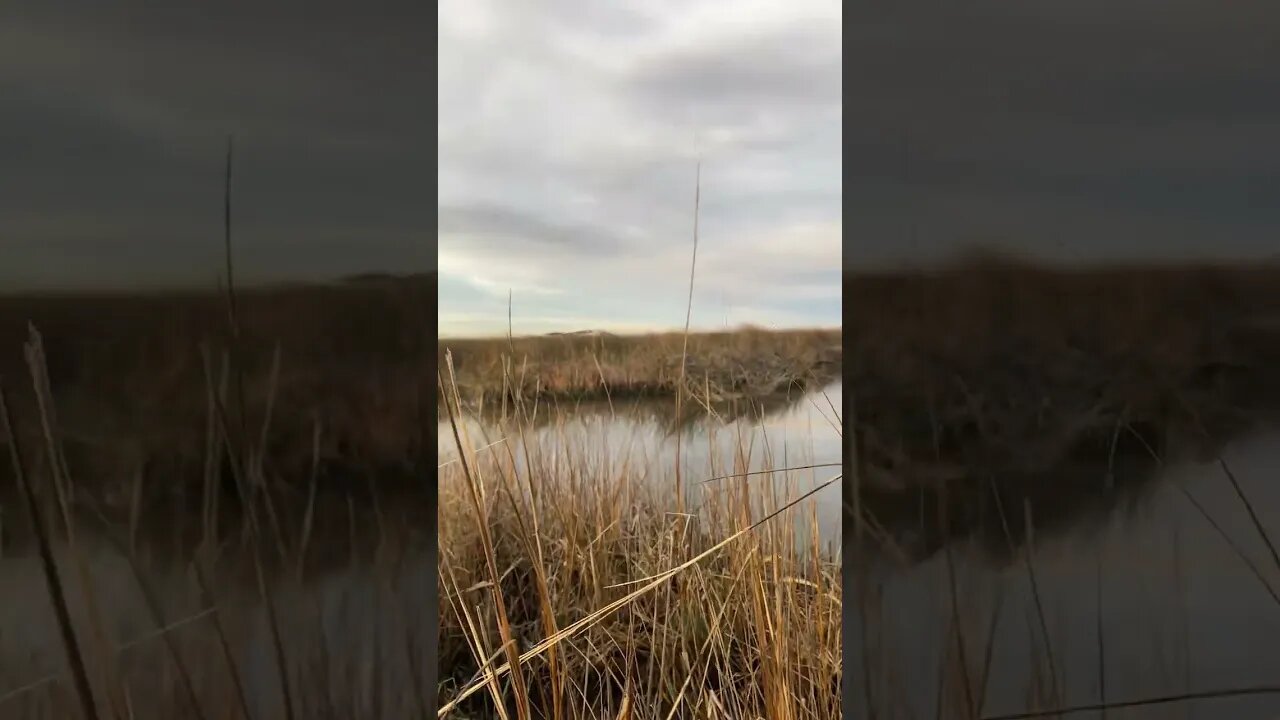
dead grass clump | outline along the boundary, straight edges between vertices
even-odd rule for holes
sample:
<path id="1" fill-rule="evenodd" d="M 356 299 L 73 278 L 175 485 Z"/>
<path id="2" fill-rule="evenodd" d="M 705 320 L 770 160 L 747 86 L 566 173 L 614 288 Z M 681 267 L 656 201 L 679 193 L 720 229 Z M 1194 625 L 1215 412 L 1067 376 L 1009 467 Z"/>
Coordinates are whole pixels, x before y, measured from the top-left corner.
<path id="1" fill-rule="evenodd" d="M 695 516 L 670 513 L 674 474 L 658 465 L 558 443 L 527 445 L 518 420 L 502 429 L 507 440 L 478 454 L 460 425 L 456 443 L 463 461 L 440 468 L 440 633 L 442 709 L 459 717 L 642 718 L 704 717 L 841 718 L 841 572 L 838 558 L 813 535 L 798 540 L 794 514 L 812 511 L 812 494 L 790 491 L 778 498 L 762 497 L 740 474 L 728 480 Z"/>
<path id="2" fill-rule="evenodd" d="M 694 387 L 699 395 L 711 394 L 714 399 L 757 398 L 791 390 L 819 387 L 840 377 L 840 330 L 770 331 L 746 327 L 735 332 L 690 334 L 687 358 L 682 353 L 685 336 L 681 333 L 622 336 L 609 334 L 557 335 L 536 337 L 440 340 L 436 357 L 442 368 L 446 351 L 453 353 L 459 393 L 467 404 L 500 404 L 502 397 L 528 399 L 614 399 L 639 396 L 673 398 L 681 382 L 681 361 L 685 360 L 685 392 Z"/>
<path id="3" fill-rule="evenodd" d="M 868 461 L 884 465 L 892 461 L 1017 466 L 1038 457 L 1045 467 L 1064 461 L 1108 461 L 1117 426 L 1137 428 L 1148 440 L 1193 432 L 1200 422 L 1217 438 L 1236 432 L 1253 416 L 1280 408 L 1280 333 L 1274 331 L 1280 315 L 1280 271 L 1273 267 L 1121 266 L 1098 268 L 1047 268 L 1006 258 L 980 258 L 950 268 L 846 275 L 844 293 L 850 337 L 847 380 L 860 408 L 857 435 L 867 443 Z"/>
<path id="4" fill-rule="evenodd" d="M 254 419 L 253 434 L 259 434 L 269 405 L 274 422 L 267 435 L 266 472 L 275 482 L 306 488 L 317 454 L 322 467 L 427 471 L 429 448 L 431 315 L 435 310 L 434 276 L 367 283 L 241 289 L 237 296 L 240 328 L 233 359 L 225 300 L 213 293 L 99 294 L 0 296 L 0 376 L 10 380 L 10 401 L 20 433 L 38 437 L 36 405 L 21 350 L 32 324 L 43 337 L 51 391 L 58 410 L 61 437 L 79 483 L 103 495 L 126 496 L 140 467 L 163 478 L 168 487 L 186 483 L 188 497 L 200 497 L 210 422 L 209 377 L 228 407 L 238 404 L 242 382 L 246 416 Z"/>

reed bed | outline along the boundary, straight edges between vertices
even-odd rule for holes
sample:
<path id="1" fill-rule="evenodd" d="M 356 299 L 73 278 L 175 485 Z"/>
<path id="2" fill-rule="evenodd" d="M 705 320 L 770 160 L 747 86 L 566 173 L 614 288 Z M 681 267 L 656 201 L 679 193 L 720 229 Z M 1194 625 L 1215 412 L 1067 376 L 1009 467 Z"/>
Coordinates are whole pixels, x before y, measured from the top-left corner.
<path id="1" fill-rule="evenodd" d="M 516 404 L 509 420 L 494 429 L 501 437 L 469 437 L 456 387 L 445 374 L 441 380 L 442 416 L 454 435 L 454 455 L 440 468 L 440 639 L 442 715 L 456 717 L 567 718 L 837 718 L 841 713 L 841 569 L 838 554 L 818 537 L 813 492 L 785 484 L 776 492 L 761 492 L 746 466 L 711 467 L 677 478 L 674 464 L 621 452 L 605 443 L 528 440 L 532 405 Z M 681 487 L 726 474 L 701 508 L 678 512 Z M 808 514 L 812 532 L 798 537 L 795 516 Z M 832 469 L 822 488 L 839 482 L 838 470 Z"/>
<path id="2" fill-rule="evenodd" d="M 313 480 L 305 495 L 270 471 L 270 413 L 248 419 L 262 433 L 234 433 L 232 405 L 211 380 L 209 457 L 193 464 L 196 476 L 211 468 L 204 491 L 185 498 L 181 494 L 201 485 L 179 474 L 135 485 L 131 510 L 123 517 L 102 499 L 102 486 L 80 479 L 91 468 L 67 462 L 41 336 L 33 330 L 25 348 L 36 415 L 16 422 L 10 403 L 1 402 L 0 444 L 8 458 L 6 506 L 23 510 L 10 530 L 17 538 L 2 560 L 6 579 L 0 642 L 0 717 L 13 718 L 374 718 L 428 717 L 435 689 L 427 680 L 427 655 L 434 643 L 434 574 L 419 508 L 430 505 L 420 483 L 416 491 L 383 487 L 375 477 L 364 478 L 368 492 L 359 499 Z M 23 536 L 37 540 L 38 558 L 23 547 Z M 35 437 L 18 428 L 35 424 Z"/>
<path id="3" fill-rule="evenodd" d="M 746 327 L 731 331 L 688 334 L 674 333 L 623 335 L 596 332 L 529 337 L 440 340 L 437 360 L 442 368 L 446 346 L 454 359 L 456 374 L 453 380 L 463 401 L 469 405 L 501 403 L 502 398 L 602 400 L 633 397 L 674 398 L 677 392 L 693 393 L 719 401 L 762 398 L 790 391 L 819 388 L 841 376 L 841 333 L 839 329 L 790 330 L 780 331 Z"/>
<path id="4" fill-rule="evenodd" d="M 1237 434 L 1260 415 L 1280 411 L 1280 295 L 1275 266 L 1182 266 L 1048 267 L 1014 259 L 981 256 L 935 270 L 846 274 L 843 289 L 850 335 L 847 383 L 859 405 L 857 434 L 872 465 L 892 466 L 899 482 L 910 485 L 918 480 L 902 465 L 1038 465 L 1038 470 L 1078 459 L 1107 460 L 1113 453 L 1117 427 L 1130 427 L 1156 448 L 1170 432 L 1184 441 L 1200 442 L 1200 423 L 1217 439 Z"/>
<path id="5" fill-rule="evenodd" d="M 440 467 L 440 572 L 432 572 L 421 507 L 424 487 L 372 476 L 338 481 L 323 476 L 320 452 L 313 446 L 311 476 L 289 476 L 273 460 L 277 434 L 296 431 L 296 415 L 272 416 L 281 371 L 270 372 L 264 398 L 248 404 L 242 422 L 231 373 L 206 370 L 206 457 L 190 457 L 185 473 L 158 473 L 129 485 L 123 510 L 111 502 L 82 457 L 68 460 L 40 334 L 32 332 L 26 345 L 27 389 L 34 398 L 0 443 L 11 460 L 4 479 L 25 481 L 5 499 L 33 501 L 29 519 L 5 517 L 19 541 L 6 547 L 6 574 L 22 592 L 5 594 L 4 647 L 28 628 L 46 638 L 31 655 L 0 661 L 0 716 L 19 718 L 399 718 L 432 716 L 437 693 L 451 717 L 740 717 L 831 718 L 840 716 L 840 570 L 838 557 L 814 535 L 796 537 L 795 516 L 814 513 L 813 498 L 789 488 L 761 496 L 745 467 L 712 467 L 680 479 L 686 486 L 719 474 L 721 491 L 697 514 L 672 512 L 673 469 L 588 444 L 535 447 L 520 464 L 511 460 L 521 430 L 535 426 L 526 405 L 515 405 L 507 443 L 478 452 L 464 439 L 466 463 Z M 463 699 L 482 665 L 501 671 L 503 633 L 520 644 L 515 667 Z M 426 653 L 439 642 L 441 685 L 429 685 Z M 29 538 L 40 528 L 50 549 L 46 557 L 33 558 Z M 61 582 L 54 596 L 40 591 L 42 571 Z M 69 629 L 65 652 L 51 642 L 59 625 Z M 264 382 L 248 374 L 247 388 Z"/>
<path id="6" fill-rule="evenodd" d="M 1155 632 L 1140 680 L 1124 676 L 1134 659 L 1118 657 L 1115 618 L 1122 568 L 1105 568 L 1102 554 L 1077 560 L 1083 568 L 1096 563 L 1096 587 L 1081 587 L 1085 619 L 1096 602 L 1097 619 L 1086 636 L 1066 636 L 1055 622 L 1062 600 L 1047 589 L 1042 546 L 1054 545 L 1053 553 L 1071 553 L 1070 531 L 1081 537 L 1167 483 L 1166 464 L 1189 459 L 1220 465 L 1222 480 L 1248 520 L 1226 528 L 1184 487 L 1175 488 L 1236 554 L 1240 572 L 1257 579 L 1257 592 L 1276 600 L 1273 575 L 1280 563 L 1268 528 L 1222 455 L 1228 443 L 1273 424 L 1280 415 L 1280 295 L 1276 265 L 1237 266 L 1208 264 L 1051 267 L 980 252 L 949 267 L 845 275 L 844 297 L 850 336 L 846 389 L 853 398 L 854 475 L 846 487 L 846 513 L 858 536 L 850 566 L 859 643 L 850 648 L 857 714 L 881 720 L 922 717 L 986 720 L 1041 717 L 1150 718 L 1231 715 L 1232 699 L 1280 696 L 1276 686 L 1203 686 L 1189 668 L 1207 662 L 1191 654 L 1187 583 L 1196 582 L 1175 551 L 1172 570 L 1155 592 L 1151 616 L 1178 618 Z M 908 571 L 932 560 L 930 579 L 920 590 L 936 599 L 929 617 L 904 617 L 885 601 L 887 564 Z M 1015 582 L 1016 596 L 983 597 L 974 584 L 986 572 L 969 573 L 975 556 Z M 941 628 L 935 635 L 907 640 L 890 628 L 903 619 Z M 938 664 L 906 677 L 902 659 L 920 660 L 922 650 Z M 1254 535 L 1266 551 L 1247 555 L 1238 543 Z M 1079 663 L 1082 645 L 1097 665 Z M 1151 617 L 1133 617 L 1132 625 L 1144 627 Z"/>

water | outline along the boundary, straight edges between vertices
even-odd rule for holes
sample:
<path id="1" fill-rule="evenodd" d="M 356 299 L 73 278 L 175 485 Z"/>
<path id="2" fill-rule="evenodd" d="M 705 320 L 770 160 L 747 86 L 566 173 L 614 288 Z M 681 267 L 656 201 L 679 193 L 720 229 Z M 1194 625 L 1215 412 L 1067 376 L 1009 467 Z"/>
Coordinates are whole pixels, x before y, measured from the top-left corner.
<path id="1" fill-rule="evenodd" d="M 886 717 L 933 717 L 944 647 L 955 645 L 948 556 L 954 569 L 959 622 L 971 659 L 970 674 L 980 676 L 988 634 L 994 639 L 984 716 L 1025 711 L 1033 673 L 1055 667 L 1063 706 L 1099 703 L 1104 683 L 1108 702 L 1280 683 L 1280 605 L 1205 515 L 1217 523 L 1272 587 L 1280 589 L 1280 571 L 1218 461 L 1212 460 L 1156 467 L 1137 489 L 1114 490 L 1114 497 L 1077 507 L 1076 516 L 1055 518 L 1053 504 L 1041 504 L 1034 512 L 1054 529 L 1035 533 L 1029 570 L 1022 554 L 998 551 L 999 542 L 966 540 L 952 542 L 922 561 L 899 564 L 880 556 L 871 562 L 866 583 L 883 598 L 865 602 L 868 632 L 857 618 L 851 621 L 853 667 L 847 669 L 857 697 L 865 698 L 863 646 L 871 648 L 872 696 Z M 1273 470 L 1280 465 L 1280 433 L 1268 432 L 1228 445 L 1222 456 L 1275 541 L 1280 543 L 1280 487 Z M 1273 718 L 1280 715 L 1280 694 L 1232 699 L 1218 699 L 1109 712 L 1108 718 Z M 1048 634 L 1047 644 L 1036 609 L 1037 592 Z M 883 711 L 887 704 L 899 704 L 898 713 Z M 964 672 L 953 662 L 951 675 Z"/>
<path id="2" fill-rule="evenodd" d="M 212 601 L 202 593 L 192 565 L 193 546 L 182 545 L 178 527 L 199 525 L 199 520 L 154 504 L 138 526 L 138 554 L 131 560 L 125 526 L 107 529 L 86 510 L 75 524 L 75 551 L 59 536 L 54 549 L 70 612 L 100 705 L 107 708 L 104 687 L 128 688 L 137 718 L 193 717 L 158 627 L 164 627 L 191 672 L 195 692 L 208 716 L 234 716 L 238 706 L 230 666 L 238 675 L 253 717 L 282 717 L 281 684 L 268 611 L 254 573 L 253 555 L 238 530 L 223 533 L 215 569 L 206 570 Z M 319 492 L 315 506 L 315 526 L 302 569 L 298 564 L 296 523 L 284 531 L 287 558 L 280 558 L 273 538 L 267 539 L 263 561 L 277 615 L 297 717 L 420 717 L 425 690 L 420 683 L 428 645 L 435 638 L 436 575 L 420 529 L 406 524 L 391 509 L 406 505 L 406 515 L 427 504 L 424 496 L 388 498 L 385 545 L 376 539 L 384 526 L 375 525 L 370 508 L 347 504 L 348 497 Z M 0 558 L 0 718 L 74 717 L 74 690 L 34 538 L 18 537 Z M 107 666 L 121 679 L 106 681 L 93 668 Z M 220 623 L 232 660 L 227 663 L 215 618 Z M 152 613 L 144 586 L 159 608 L 159 621 Z"/>
<path id="3" fill-rule="evenodd" d="M 432 564 L 419 560 L 402 564 L 391 574 L 367 565 L 345 567 L 299 582 L 285 576 L 275 576 L 273 592 L 291 673 L 317 673 L 294 678 L 295 703 L 319 713 L 330 696 L 359 716 L 388 719 L 418 715 L 413 669 L 425 663 L 425 644 L 434 633 L 435 619 L 424 612 L 437 589 Z M 72 687 L 38 557 L 27 555 L 0 559 L 0 674 L 0 717 L 25 717 L 40 697 L 51 692 L 70 701 Z M 111 643 L 122 648 L 116 655 L 115 666 L 124 669 L 142 717 L 171 717 L 158 695 L 178 710 L 185 710 L 161 640 L 126 556 L 86 533 L 81 535 L 82 557 L 91 577 L 98 616 Z M 211 617 L 188 573 L 177 567 L 145 568 L 142 573 L 160 599 L 170 632 L 192 671 L 199 696 L 209 709 L 236 705 L 226 681 L 225 662 L 216 641 Z M 213 588 L 251 710 L 259 718 L 280 714 L 280 682 L 265 607 L 253 583 L 222 577 Z M 58 559 L 82 646 L 94 648 L 87 609 L 74 558 L 63 549 Z M 313 692 L 323 685 L 330 694 Z"/>
<path id="4" fill-rule="evenodd" d="M 725 492 L 725 482 L 749 482 L 757 494 L 775 493 L 775 499 L 784 503 L 798 498 L 840 473 L 842 447 L 839 412 L 842 405 L 842 385 L 836 382 L 818 391 L 770 400 L 762 413 L 745 410 L 739 418 L 711 417 L 703 410 L 688 413 L 692 417 L 677 429 L 673 427 L 674 401 L 596 403 L 540 410 L 544 422 L 536 422 L 523 441 L 512 436 L 510 446 L 517 459 L 523 457 L 523 443 L 575 451 L 589 456 L 604 453 L 615 468 L 629 462 L 636 468 L 674 469 L 678 450 L 686 489 L 686 509 L 695 509 L 713 501 L 712 494 Z M 809 510 L 815 510 L 820 539 L 838 553 L 841 523 L 839 482 L 818 491 L 789 516 L 802 538 L 809 532 Z M 499 422 L 470 419 L 465 426 L 473 445 L 487 453 L 501 448 L 506 435 Z M 457 461 L 456 443 L 447 421 L 437 428 L 440 463 Z M 758 475 L 702 482 L 740 469 L 748 472 L 817 465 L 770 476 Z M 655 482 L 670 482 L 670 473 L 654 472 Z"/>

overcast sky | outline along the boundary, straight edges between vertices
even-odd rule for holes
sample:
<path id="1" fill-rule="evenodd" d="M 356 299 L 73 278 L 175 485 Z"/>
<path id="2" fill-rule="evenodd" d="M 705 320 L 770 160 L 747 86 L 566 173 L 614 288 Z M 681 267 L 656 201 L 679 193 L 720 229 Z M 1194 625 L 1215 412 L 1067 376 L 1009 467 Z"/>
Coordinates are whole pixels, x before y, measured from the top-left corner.
<path id="1" fill-rule="evenodd" d="M 845 262 L 854 267 L 943 256 L 970 242 L 990 243 L 1037 256 L 1071 261 L 1125 258 L 1276 257 L 1280 246 L 1280 3 L 1255 0 L 1228 3 L 1179 0 L 966 0 L 851 3 L 844 44 L 851 76 L 846 87 Z"/>
<path id="2" fill-rule="evenodd" d="M 0 4 L 0 290 L 53 286 L 212 285 L 220 271 L 221 181 L 225 135 L 236 133 L 236 233 L 243 279 L 324 278 L 368 271 L 426 271 L 433 265 L 431 175 L 431 8 L 424 2 L 378 2 L 376 11 L 348 2 L 318 0 L 287 13 L 277 4 L 230 0 L 219 2 L 144 3 L 139 0 L 105 3 L 42 0 Z"/>
<path id="3" fill-rule="evenodd" d="M 1057 259 L 1270 257 L 1280 248 L 1280 42 L 1280 5 L 1269 2 L 1055 0 L 855 3 L 844 19 L 838 2 L 680 2 L 606 3 L 566 0 L 519 4 L 450 0 L 438 5 L 438 48 L 430 42 L 431 7 L 419 2 L 382 2 L 365 13 L 333 0 L 308 3 L 304 16 L 248 1 L 172 5 L 43 1 L 0 4 L 0 288 L 212 283 L 220 268 L 222 143 L 228 131 L 237 134 L 236 230 L 245 278 L 317 278 L 369 271 L 420 271 L 440 267 L 441 322 L 461 332 L 483 332 L 505 317 L 507 289 L 514 292 L 516 321 L 528 332 L 585 327 L 672 327 L 682 324 L 691 237 L 694 164 L 704 158 L 703 207 L 694 323 L 834 324 L 840 303 L 834 268 L 942 256 L 979 241 Z M 430 127 L 437 120 L 439 217 L 432 229 Z M 432 50 L 438 54 L 438 118 L 428 93 Z M 852 74 L 842 95 L 842 54 Z"/>
<path id="4" fill-rule="evenodd" d="M 693 325 L 706 328 L 749 323 L 771 326 L 832 326 L 840 323 L 841 211 L 841 8 L 839 0 L 604 3 L 582 0 L 512 3 L 493 0 L 445 0 L 439 4 L 438 250 L 441 334 L 482 334 L 505 330 L 510 289 L 516 333 L 599 328 L 621 331 L 680 327 L 684 324 L 691 256 L 696 163 L 702 158 L 701 208 Z"/>

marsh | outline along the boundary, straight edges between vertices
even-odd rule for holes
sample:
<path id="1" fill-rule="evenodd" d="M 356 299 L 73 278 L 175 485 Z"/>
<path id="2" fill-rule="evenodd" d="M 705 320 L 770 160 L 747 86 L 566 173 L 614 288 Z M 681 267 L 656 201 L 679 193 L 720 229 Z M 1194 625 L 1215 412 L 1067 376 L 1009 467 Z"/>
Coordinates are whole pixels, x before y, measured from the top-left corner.
<path id="1" fill-rule="evenodd" d="M 489 347 L 529 351 L 492 364 L 490 388 L 526 388 L 516 392 L 465 392 L 444 380 L 438 434 L 440 465 L 441 666 L 444 707 L 488 715 L 499 703 L 556 717 L 681 716 L 712 703 L 730 716 L 840 717 L 841 709 L 839 487 L 843 427 L 841 386 L 811 348 L 829 346 L 830 333 L 752 331 L 742 335 L 690 336 L 691 357 L 717 357 L 716 366 L 682 384 L 665 361 L 679 337 L 616 339 L 613 351 L 585 341 L 570 353 L 559 339 L 509 343 L 489 340 Z M 463 346 L 454 376 L 478 377 L 475 345 Z M 481 660 L 508 673 L 509 686 L 484 688 Z M 797 382 L 756 382 L 763 374 L 737 373 L 755 366 L 782 370 Z M 515 380 L 516 373 L 548 378 L 554 368 L 564 384 Z M 575 710 L 574 698 L 591 698 L 589 709 Z M 503 658 L 501 642 L 519 649 Z M 611 384 L 630 375 L 633 386 Z"/>
<path id="2" fill-rule="evenodd" d="M 1048 267 L 1007 259 L 986 259 L 925 271 L 846 276 L 846 304 L 854 308 L 846 390 L 854 395 L 854 476 L 846 486 L 847 521 L 855 530 L 845 552 L 855 589 L 851 678 L 862 710 L 880 717 L 981 717 L 1240 689 L 1265 684 L 1277 665 L 1268 652 L 1242 650 L 1273 631 L 1280 562 L 1270 549 L 1280 526 L 1268 473 L 1280 450 L 1280 337 L 1271 321 L 1280 305 L 1276 267 L 1186 266 Z M 1280 695 L 1254 692 L 1239 696 L 1108 710 L 1107 717 L 1271 717 L 1280 707 Z"/>

